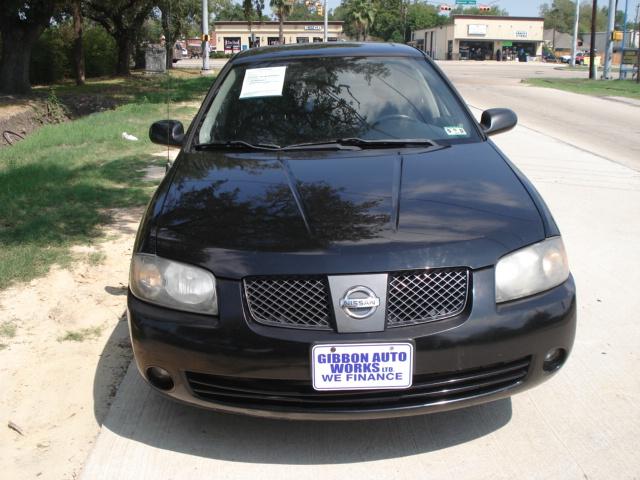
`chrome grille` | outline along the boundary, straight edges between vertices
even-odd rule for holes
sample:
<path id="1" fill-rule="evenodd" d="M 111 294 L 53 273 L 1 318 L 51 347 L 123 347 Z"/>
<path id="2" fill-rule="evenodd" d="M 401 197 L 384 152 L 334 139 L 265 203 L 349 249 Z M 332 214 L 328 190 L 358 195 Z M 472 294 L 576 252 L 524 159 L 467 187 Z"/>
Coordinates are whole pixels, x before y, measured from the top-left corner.
<path id="1" fill-rule="evenodd" d="M 468 270 L 464 268 L 444 269 L 395 273 L 389 276 L 389 280 L 387 312 L 387 327 L 398 327 L 429 322 L 457 315 L 463 311 L 467 303 L 469 277 Z"/>
<path id="2" fill-rule="evenodd" d="M 330 303 L 326 279 L 322 276 L 315 277 L 295 277 L 251 278 L 243 280 L 247 302 L 251 316 L 256 322 L 267 325 L 286 327 L 322 330 L 331 330 L 329 307 Z"/>

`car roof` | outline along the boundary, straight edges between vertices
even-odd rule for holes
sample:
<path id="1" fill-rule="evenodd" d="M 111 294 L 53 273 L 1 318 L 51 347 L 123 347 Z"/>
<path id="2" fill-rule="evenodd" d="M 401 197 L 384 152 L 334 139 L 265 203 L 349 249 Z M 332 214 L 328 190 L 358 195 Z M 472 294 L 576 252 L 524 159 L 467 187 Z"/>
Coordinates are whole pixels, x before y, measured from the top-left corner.
<path id="1" fill-rule="evenodd" d="M 292 44 L 280 46 L 259 47 L 240 52 L 231 59 L 231 63 L 250 63 L 276 59 L 308 57 L 324 57 L 329 56 L 342 57 L 365 56 L 406 56 L 423 57 L 423 53 L 412 47 L 403 44 L 393 43 L 359 42 L 328 42 L 324 43 Z"/>

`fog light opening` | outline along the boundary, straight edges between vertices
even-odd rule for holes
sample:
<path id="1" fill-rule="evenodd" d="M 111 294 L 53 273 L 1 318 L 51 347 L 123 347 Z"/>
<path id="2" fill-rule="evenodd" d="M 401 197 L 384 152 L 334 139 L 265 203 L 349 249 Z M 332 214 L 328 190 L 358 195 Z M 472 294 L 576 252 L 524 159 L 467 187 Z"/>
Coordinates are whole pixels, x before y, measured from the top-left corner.
<path id="1" fill-rule="evenodd" d="M 556 348 L 549 350 L 545 356 L 543 364 L 543 370 L 547 372 L 552 372 L 560 368 L 564 363 L 566 359 L 566 350 L 562 348 Z"/>
<path id="2" fill-rule="evenodd" d="M 159 367 L 149 367 L 146 371 L 147 377 L 150 383 L 155 387 L 161 390 L 167 391 L 173 389 L 174 385 L 173 379 L 169 373 L 165 370 Z"/>

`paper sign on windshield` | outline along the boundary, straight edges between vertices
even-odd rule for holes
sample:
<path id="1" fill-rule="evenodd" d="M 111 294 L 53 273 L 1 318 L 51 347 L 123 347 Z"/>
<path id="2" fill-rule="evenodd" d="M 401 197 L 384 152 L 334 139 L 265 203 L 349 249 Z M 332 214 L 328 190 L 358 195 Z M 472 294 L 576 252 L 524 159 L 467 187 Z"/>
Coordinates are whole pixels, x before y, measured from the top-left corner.
<path id="1" fill-rule="evenodd" d="M 287 66 L 281 66 L 279 67 L 273 67 L 249 69 L 246 70 L 239 99 L 248 98 L 278 96 L 282 95 L 284 80 Z"/>

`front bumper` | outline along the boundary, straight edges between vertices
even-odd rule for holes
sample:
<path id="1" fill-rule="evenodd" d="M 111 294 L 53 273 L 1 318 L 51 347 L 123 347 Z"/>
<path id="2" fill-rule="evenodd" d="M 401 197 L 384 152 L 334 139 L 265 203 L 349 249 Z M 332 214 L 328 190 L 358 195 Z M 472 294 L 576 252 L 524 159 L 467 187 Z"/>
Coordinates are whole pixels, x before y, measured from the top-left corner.
<path id="1" fill-rule="evenodd" d="M 248 319 L 243 303 L 241 282 L 218 279 L 220 315 L 216 318 L 170 310 L 140 301 L 129 293 L 128 310 L 132 341 L 137 365 L 145 380 L 149 366 L 160 367 L 168 371 L 174 380 L 173 388 L 163 393 L 179 401 L 221 411 L 276 418 L 343 420 L 405 416 L 453 409 L 503 398 L 541 383 L 554 374 L 543 369 L 544 357 L 551 349 L 562 348 L 567 356 L 572 348 L 576 325 L 575 287 L 572 277 L 556 288 L 528 298 L 496 306 L 494 298 L 493 269 L 475 270 L 472 300 L 464 313 L 453 318 L 421 325 L 390 329 L 383 332 L 350 334 L 320 331 L 309 331 L 259 325 Z M 311 388 L 309 351 L 313 343 L 392 341 L 408 341 L 415 343 L 414 386 L 407 390 L 352 392 L 316 392 Z"/>

